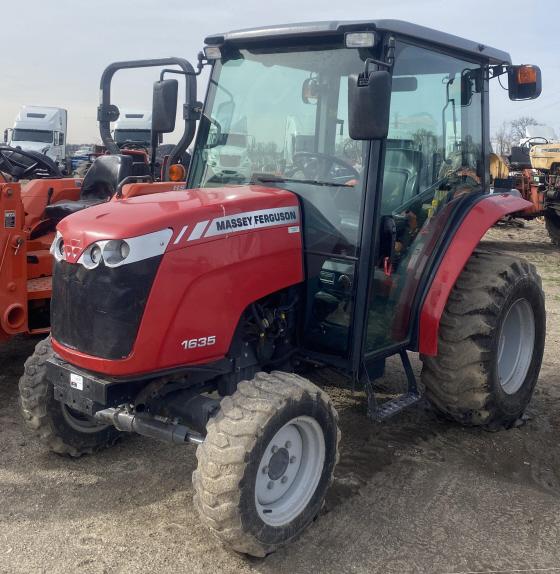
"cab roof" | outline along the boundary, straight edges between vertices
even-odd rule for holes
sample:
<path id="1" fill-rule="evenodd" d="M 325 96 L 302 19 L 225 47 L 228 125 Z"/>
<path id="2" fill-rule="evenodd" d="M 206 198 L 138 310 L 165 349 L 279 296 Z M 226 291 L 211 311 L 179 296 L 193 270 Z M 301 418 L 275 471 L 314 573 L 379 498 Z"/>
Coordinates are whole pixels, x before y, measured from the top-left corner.
<path id="1" fill-rule="evenodd" d="M 472 56 L 488 58 L 491 64 L 511 63 L 511 59 L 508 53 L 482 44 L 430 28 L 399 20 L 382 19 L 381 20 L 343 21 L 326 21 L 278 25 L 233 31 L 209 36 L 205 39 L 206 45 L 215 45 L 234 44 L 240 46 L 269 41 L 282 40 L 295 40 L 306 37 L 311 38 L 343 36 L 346 32 L 371 30 L 383 32 L 388 31 L 403 36 L 456 50 Z"/>

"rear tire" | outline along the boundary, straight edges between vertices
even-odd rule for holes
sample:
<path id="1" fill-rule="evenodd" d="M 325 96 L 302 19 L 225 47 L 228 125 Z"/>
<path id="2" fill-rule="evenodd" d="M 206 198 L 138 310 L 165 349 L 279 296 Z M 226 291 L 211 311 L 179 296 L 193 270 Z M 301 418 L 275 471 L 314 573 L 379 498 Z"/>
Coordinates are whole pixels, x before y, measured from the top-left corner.
<path id="1" fill-rule="evenodd" d="M 46 363 L 54 354 L 49 336 L 37 344 L 34 354 L 26 360 L 24 373 L 19 382 L 20 405 L 25 424 L 50 450 L 56 453 L 76 457 L 94 452 L 112 445 L 118 440 L 120 433 L 113 426 L 99 425 L 92 418 L 72 410 L 54 398 L 54 387 L 46 377 Z"/>
<path id="2" fill-rule="evenodd" d="M 293 374 L 274 372 L 257 374 L 253 380 L 241 382 L 233 395 L 222 400 L 220 412 L 208 422 L 206 439 L 197 449 L 198 468 L 193 474 L 194 502 L 202 521 L 221 541 L 238 552 L 263 557 L 297 537 L 320 512 L 327 489 L 332 481 L 334 468 L 338 460 L 338 445 L 340 434 L 337 424 L 337 414 L 327 395 L 306 379 Z"/>
<path id="3" fill-rule="evenodd" d="M 426 396 L 436 410 L 464 425 L 471 426 L 483 426 L 493 429 L 511 426 L 523 413 L 531 398 L 540 370 L 543 354 L 546 329 L 546 318 L 541 280 L 534 266 L 523 260 L 503 254 L 477 250 L 472 255 L 457 281 L 448 299 L 439 328 L 438 355 L 434 357 L 423 356 L 422 380 L 426 388 Z"/>
<path id="4" fill-rule="evenodd" d="M 547 209 L 544 214 L 545 220 L 545 224 L 547 231 L 552 243 L 557 246 L 560 246 L 560 216 L 555 210 Z"/>

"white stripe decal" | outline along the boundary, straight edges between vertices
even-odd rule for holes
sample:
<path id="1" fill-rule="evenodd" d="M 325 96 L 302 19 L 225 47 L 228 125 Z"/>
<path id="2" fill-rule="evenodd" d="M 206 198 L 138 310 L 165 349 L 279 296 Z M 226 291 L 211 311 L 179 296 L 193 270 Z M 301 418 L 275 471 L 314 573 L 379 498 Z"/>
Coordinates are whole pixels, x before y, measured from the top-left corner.
<path id="1" fill-rule="evenodd" d="M 203 233 L 207 226 L 209 222 L 209 220 L 205 220 L 205 221 L 198 222 L 193 229 L 187 241 L 191 241 L 199 239 L 202 237 Z"/>
<path id="2" fill-rule="evenodd" d="M 209 237 L 219 235 L 228 234 L 240 231 L 299 223 L 299 206 L 276 208 L 241 213 L 233 215 L 217 218 L 212 221 L 204 236 Z"/>
<path id="3" fill-rule="evenodd" d="M 174 242 L 174 244 L 178 244 L 181 239 L 186 231 L 188 227 L 186 224 L 181 230 L 178 235 Z"/>

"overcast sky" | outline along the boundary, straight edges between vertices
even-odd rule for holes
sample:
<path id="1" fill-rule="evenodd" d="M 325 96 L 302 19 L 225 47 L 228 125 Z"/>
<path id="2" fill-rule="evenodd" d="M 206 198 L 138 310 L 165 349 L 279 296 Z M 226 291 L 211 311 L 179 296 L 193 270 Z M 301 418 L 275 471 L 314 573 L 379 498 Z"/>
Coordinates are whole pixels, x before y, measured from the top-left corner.
<path id="1" fill-rule="evenodd" d="M 552 127 L 560 134 L 560 0 L 349 0 L 336 2 L 327 0 L 283 0 L 279 2 L 258 0 L 215 0 L 195 2 L 191 0 L 27 0 L 23 2 L 2 2 L 2 23 L 0 60 L 2 75 L 0 104 L 0 128 L 11 126 L 21 104 L 67 107 L 69 114 L 69 142 L 76 143 L 99 141 L 96 119 L 99 78 L 106 65 L 116 60 L 180 56 L 194 62 L 206 35 L 233 29 L 298 21 L 393 18 L 406 20 L 456 34 L 510 52 L 515 63 L 539 64 L 543 73 L 543 95 L 533 102 L 510 103 L 505 92 L 494 85 L 491 96 L 491 116 L 492 132 L 502 122 L 527 114 Z M 114 102 L 122 108 L 150 108 L 153 75 L 125 72 L 115 77 Z M 205 91 L 199 86 L 199 99 Z"/>

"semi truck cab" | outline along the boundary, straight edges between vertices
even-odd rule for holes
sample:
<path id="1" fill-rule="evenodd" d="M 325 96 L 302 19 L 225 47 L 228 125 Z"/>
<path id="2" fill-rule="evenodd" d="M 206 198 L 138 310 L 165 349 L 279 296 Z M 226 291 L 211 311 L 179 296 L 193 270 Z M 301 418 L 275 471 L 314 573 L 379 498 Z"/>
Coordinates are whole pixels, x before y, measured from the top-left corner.
<path id="1" fill-rule="evenodd" d="M 119 147 L 127 146 L 132 144 L 148 148 L 151 144 L 151 133 L 152 115 L 151 111 L 123 111 L 118 120 L 114 125 L 113 138 Z"/>
<path id="2" fill-rule="evenodd" d="M 34 151 L 42 153 L 61 166 L 65 164 L 67 155 L 66 150 L 67 124 L 67 112 L 64 108 L 33 106 L 23 106 L 17 116 L 12 129 L 5 132 L 4 142 L 13 147 L 18 147 L 25 151 Z"/>

